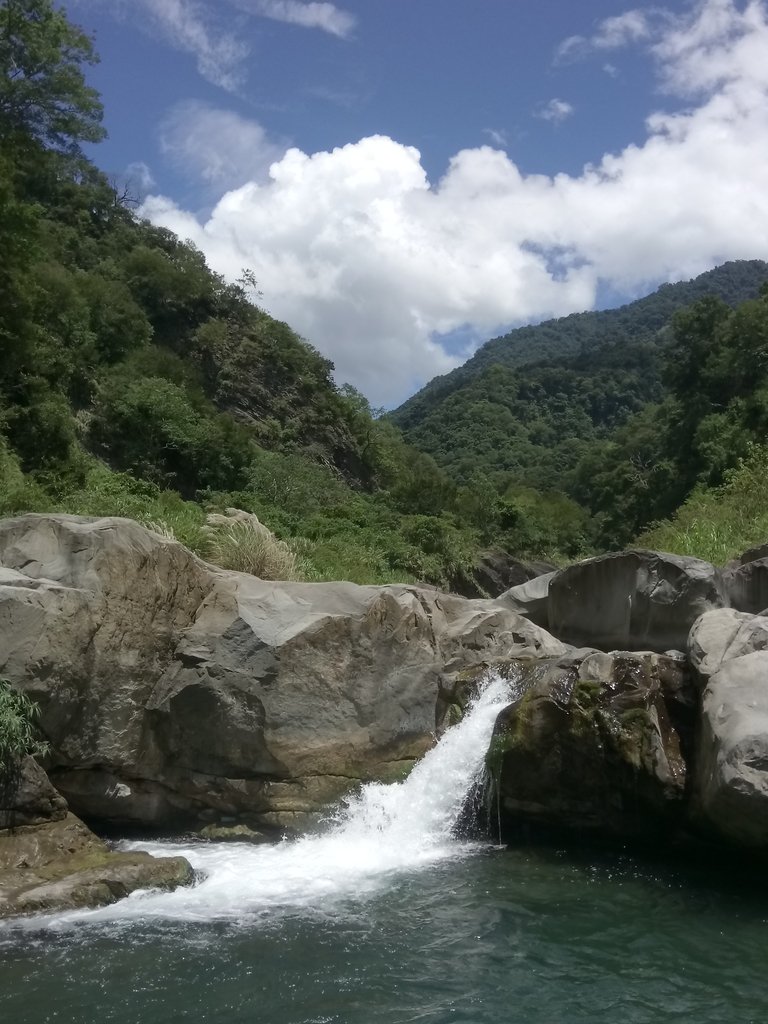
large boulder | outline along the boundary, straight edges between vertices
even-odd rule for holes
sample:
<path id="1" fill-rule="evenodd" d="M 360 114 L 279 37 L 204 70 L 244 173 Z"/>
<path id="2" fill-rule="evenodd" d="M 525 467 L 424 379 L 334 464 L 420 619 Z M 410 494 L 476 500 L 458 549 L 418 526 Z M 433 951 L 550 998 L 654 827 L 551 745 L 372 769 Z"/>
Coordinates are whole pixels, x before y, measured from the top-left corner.
<path id="1" fill-rule="evenodd" d="M 747 613 L 755 614 L 768 609 L 768 557 L 749 559 L 746 563 L 726 569 L 723 574 L 724 587 L 729 604 L 734 608 Z"/>
<path id="2" fill-rule="evenodd" d="M 703 692 L 701 718 L 696 757 L 695 805 L 702 824 L 736 844 L 768 849 L 768 650 L 760 649 L 725 661 L 711 677 Z"/>
<path id="3" fill-rule="evenodd" d="M 499 599 L 505 606 L 527 618 L 544 629 L 548 629 L 549 617 L 549 595 L 550 585 L 558 570 L 554 570 L 533 578 L 529 581 L 511 588 L 501 595 Z"/>
<path id="4" fill-rule="evenodd" d="M 0 768 L 0 829 L 12 828 L 22 825 L 34 825 L 63 819 L 67 813 L 67 803 L 51 784 L 45 772 L 32 757 L 24 757 L 17 763 L 12 762 Z"/>
<path id="5" fill-rule="evenodd" d="M 651 653 L 615 652 L 610 654 L 583 649 L 549 661 L 510 663 L 506 671 L 517 677 L 524 695 L 499 716 L 489 752 L 489 765 L 497 783 L 503 823 L 533 822 L 550 826 L 592 830 L 622 836 L 671 835 L 684 821 L 686 781 L 686 754 L 691 744 L 695 701 L 684 659 Z"/>
<path id="6" fill-rule="evenodd" d="M 768 616 L 754 615 L 732 609 L 707 611 L 692 627 L 689 642 L 689 656 L 701 694 L 701 709 L 694 763 L 693 816 L 699 826 L 738 845 L 768 848 Z"/>
<path id="7" fill-rule="evenodd" d="M 659 652 L 684 649 L 690 629 L 696 619 L 707 610 L 726 606 L 728 601 L 723 588 L 721 572 L 708 563 L 694 558 L 642 550 L 631 550 L 589 559 L 568 567 L 557 573 L 550 581 L 548 599 L 548 629 L 560 639 L 570 644 L 591 646 L 604 650 L 649 650 Z"/>
<path id="8" fill-rule="evenodd" d="M 768 558 L 768 543 L 763 543 L 747 550 L 737 560 L 738 564 L 744 565 L 750 562 L 766 558 Z"/>
<path id="9" fill-rule="evenodd" d="M 551 563 L 539 561 L 527 561 L 516 558 L 503 549 L 495 548 L 481 553 L 470 573 L 470 577 L 459 587 L 457 592 L 466 597 L 475 598 L 488 597 L 495 598 L 512 588 L 523 584 L 540 576 L 554 571 L 557 567 Z"/>
<path id="10" fill-rule="evenodd" d="M 77 814 L 94 821 L 151 825 L 245 824 L 255 829 L 300 824 L 359 780 L 395 776 L 431 745 L 445 686 L 466 666 L 499 657 L 561 655 L 564 645 L 501 603 L 469 600 L 411 586 L 364 587 L 348 583 L 273 583 L 209 566 L 180 545 L 126 520 L 31 515 L 0 522 L 0 673 L 41 705 L 41 727 L 52 745 L 50 776 Z"/>
<path id="11" fill-rule="evenodd" d="M 756 616 L 730 608 L 713 610 L 705 613 L 694 623 L 689 636 L 688 645 L 689 658 L 702 689 L 724 663 L 752 652 L 768 648 L 768 617 Z"/>

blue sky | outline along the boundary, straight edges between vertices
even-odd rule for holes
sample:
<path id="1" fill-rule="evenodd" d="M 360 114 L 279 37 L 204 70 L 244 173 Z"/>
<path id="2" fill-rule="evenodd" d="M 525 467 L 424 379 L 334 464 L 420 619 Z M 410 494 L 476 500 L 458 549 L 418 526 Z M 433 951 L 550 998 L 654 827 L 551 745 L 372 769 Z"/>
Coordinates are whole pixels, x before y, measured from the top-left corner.
<path id="1" fill-rule="evenodd" d="M 88 76 L 103 95 L 109 139 L 92 153 L 103 170 L 128 175 L 146 200 L 141 213 L 195 241 L 220 273 L 236 278 L 246 265 L 256 273 L 266 309 L 287 321 L 335 361 L 339 378 L 356 384 L 377 404 L 395 404 L 432 376 L 458 363 L 481 341 L 516 325 L 637 296 L 661 281 L 687 278 L 725 259 L 768 256 L 768 203 L 763 182 L 768 161 L 768 14 L 764 0 L 697 0 L 635 8 L 618 0 L 356 0 L 341 4 L 285 0 L 72 0 L 69 15 L 94 35 L 102 61 Z"/>

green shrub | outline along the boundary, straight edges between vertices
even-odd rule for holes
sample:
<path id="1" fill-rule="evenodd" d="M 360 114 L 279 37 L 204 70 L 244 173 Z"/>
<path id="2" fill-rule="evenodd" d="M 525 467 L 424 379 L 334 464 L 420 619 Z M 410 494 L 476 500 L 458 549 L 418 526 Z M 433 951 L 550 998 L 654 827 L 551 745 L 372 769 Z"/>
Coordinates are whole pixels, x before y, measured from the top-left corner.
<path id="1" fill-rule="evenodd" d="M 8 680 L 0 680 L 0 773 L 5 773 L 14 768 L 24 755 L 43 756 L 48 750 L 48 744 L 39 738 L 36 727 L 39 711 L 38 705 L 23 694 L 13 689 Z"/>
<path id="2" fill-rule="evenodd" d="M 700 558 L 720 566 L 750 547 L 768 540 L 768 447 L 752 446 L 746 459 L 727 475 L 725 484 L 717 488 L 700 488 L 693 493 L 672 518 L 661 522 L 642 534 L 636 541 L 642 546 Z"/>
<path id="3" fill-rule="evenodd" d="M 138 480 L 128 473 L 114 472 L 101 463 L 94 463 L 82 487 L 59 495 L 57 502 L 51 502 L 43 511 L 57 511 L 86 516 L 113 516 L 131 518 L 152 529 L 173 537 L 199 554 L 204 554 L 206 542 L 203 530 L 206 514 L 198 504 L 183 500 L 179 494 L 143 480 Z"/>

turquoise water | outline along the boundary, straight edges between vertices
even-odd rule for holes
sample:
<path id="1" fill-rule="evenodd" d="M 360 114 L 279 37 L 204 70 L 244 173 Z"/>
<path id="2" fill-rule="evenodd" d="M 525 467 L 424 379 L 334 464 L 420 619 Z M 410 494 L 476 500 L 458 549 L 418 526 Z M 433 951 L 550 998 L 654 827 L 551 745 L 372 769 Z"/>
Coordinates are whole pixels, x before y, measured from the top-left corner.
<path id="1" fill-rule="evenodd" d="M 226 920 L 116 920 L 74 923 L 57 929 L 0 931 L 3 1020 L 19 1024 L 107 1022 L 141 1024 L 191 1020 L 222 1024 L 364 1024 L 368 1022 L 480 1024 L 487 1022 L 623 1024 L 763 1024 L 768 1018 L 768 899 L 749 884 L 724 886 L 722 873 L 643 865 L 630 859 L 530 848 L 507 851 L 484 849 L 391 877 L 363 896 L 334 896 L 311 907 L 273 909 Z"/>
<path id="2" fill-rule="evenodd" d="M 655 865 L 593 850 L 527 846 L 501 850 L 455 837 L 467 797 L 480 780 L 494 722 L 511 695 L 508 682 L 492 679 L 461 723 L 450 729 L 401 784 L 370 784 L 336 811 L 320 833 L 272 846 L 191 842 L 124 844 L 186 855 L 203 880 L 173 893 L 140 893 L 102 910 L 67 913 L 0 926 L 2 1024 L 167 1024 L 181 1020 L 211 1024 L 434 1024 L 671 1024 L 763 1024 L 767 1021 L 768 901 L 762 876 L 752 880 L 725 865 L 711 870 Z"/>

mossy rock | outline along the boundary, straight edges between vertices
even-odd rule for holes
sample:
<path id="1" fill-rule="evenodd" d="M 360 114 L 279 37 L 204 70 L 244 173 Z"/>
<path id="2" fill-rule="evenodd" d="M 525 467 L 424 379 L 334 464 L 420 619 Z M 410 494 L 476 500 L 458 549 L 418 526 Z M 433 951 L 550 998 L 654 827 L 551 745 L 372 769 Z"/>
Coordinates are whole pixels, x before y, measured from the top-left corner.
<path id="1" fill-rule="evenodd" d="M 0 918 L 46 912 L 101 906 L 112 903 L 139 889 L 158 889 L 171 890 L 195 882 L 195 872 L 184 857 L 157 858 L 143 852 L 113 852 L 73 815 L 69 814 L 65 819 L 45 824 L 0 831 Z"/>

